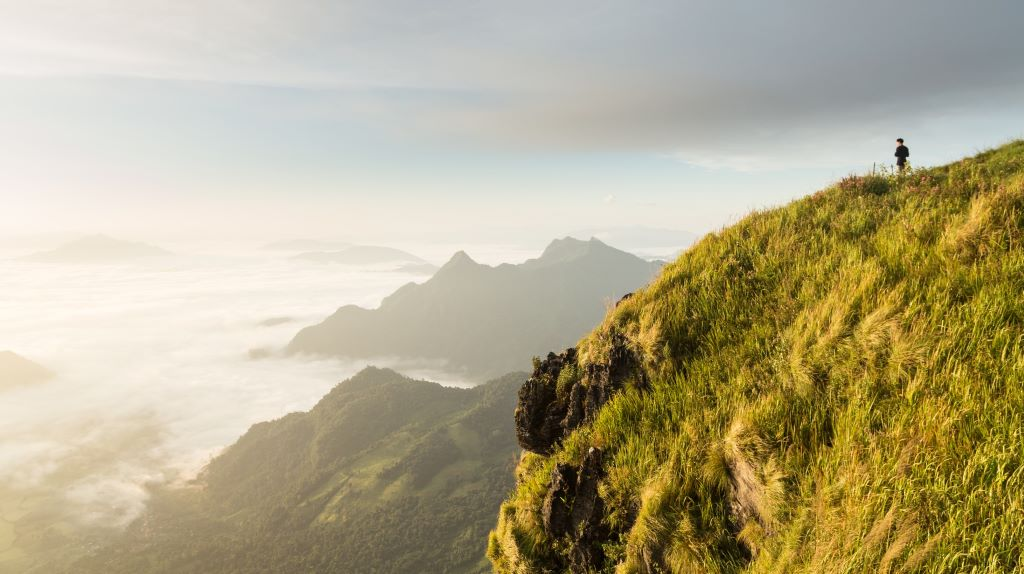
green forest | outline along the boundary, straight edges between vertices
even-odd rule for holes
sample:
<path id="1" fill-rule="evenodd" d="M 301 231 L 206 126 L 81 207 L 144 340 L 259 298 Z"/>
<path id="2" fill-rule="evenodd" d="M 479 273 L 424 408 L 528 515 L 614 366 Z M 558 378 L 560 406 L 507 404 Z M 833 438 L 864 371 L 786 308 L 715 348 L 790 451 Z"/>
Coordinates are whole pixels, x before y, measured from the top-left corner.
<path id="1" fill-rule="evenodd" d="M 412 380 L 389 370 L 369 368 L 337 386 L 310 411 L 255 425 L 186 488 L 165 488 L 155 493 L 146 512 L 118 541 L 73 564 L 66 572 L 115 574 L 201 572 L 205 574 L 299 572 L 408 573 L 436 572 L 467 573 L 489 571 L 484 552 L 495 509 L 512 486 L 517 450 L 510 416 L 524 375 L 513 374 L 471 389 L 446 388 L 434 383 Z"/>

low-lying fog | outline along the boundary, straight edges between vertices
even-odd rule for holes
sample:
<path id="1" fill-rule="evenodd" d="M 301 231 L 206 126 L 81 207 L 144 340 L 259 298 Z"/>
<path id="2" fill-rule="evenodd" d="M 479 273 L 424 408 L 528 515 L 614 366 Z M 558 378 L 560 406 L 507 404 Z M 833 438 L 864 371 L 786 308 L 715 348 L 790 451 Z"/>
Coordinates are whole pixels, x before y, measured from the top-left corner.
<path id="1" fill-rule="evenodd" d="M 337 383 L 367 364 L 275 356 L 257 361 L 250 357 L 250 349 L 281 349 L 302 326 L 318 321 L 345 303 L 376 307 L 382 298 L 406 282 L 427 280 L 427 276 L 378 268 L 362 268 L 289 260 L 289 254 L 255 249 L 246 254 L 197 254 L 171 246 L 175 255 L 116 264 L 46 264 L 0 258 L 0 350 L 11 350 L 54 371 L 58 377 L 46 383 L 12 389 L 0 393 L 0 529 L 27 518 L 111 527 L 126 525 L 144 509 L 147 483 L 188 479 L 216 452 L 239 437 L 251 424 L 310 407 Z M 483 262 L 520 261 L 538 253 L 494 248 L 468 249 Z M 415 253 L 436 264 L 443 263 L 455 248 L 439 247 Z M 463 382 L 442 373 L 413 373 L 456 385 Z"/>

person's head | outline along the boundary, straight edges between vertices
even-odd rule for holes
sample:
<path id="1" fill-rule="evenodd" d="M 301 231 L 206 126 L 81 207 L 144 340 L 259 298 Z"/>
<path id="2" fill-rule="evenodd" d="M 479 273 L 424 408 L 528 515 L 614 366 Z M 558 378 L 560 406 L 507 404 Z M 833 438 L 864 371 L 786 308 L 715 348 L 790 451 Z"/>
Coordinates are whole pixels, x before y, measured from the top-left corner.
<path id="1" fill-rule="evenodd" d="M 899 145 L 903 145 L 904 141 L 903 138 L 897 138 L 896 141 Z"/>

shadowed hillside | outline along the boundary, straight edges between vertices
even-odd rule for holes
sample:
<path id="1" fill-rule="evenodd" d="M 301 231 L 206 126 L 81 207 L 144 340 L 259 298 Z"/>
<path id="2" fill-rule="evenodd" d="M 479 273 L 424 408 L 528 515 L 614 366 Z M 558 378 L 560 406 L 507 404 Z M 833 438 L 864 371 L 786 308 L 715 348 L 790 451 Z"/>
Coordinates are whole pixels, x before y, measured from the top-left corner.
<path id="1" fill-rule="evenodd" d="M 660 266 L 613 248 L 597 240 L 583 241 L 568 238 L 552 242 L 540 257 L 518 265 L 505 264 L 493 267 L 477 263 L 460 251 L 429 280 L 422 284 L 408 284 L 384 300 L 379 309 L 369 310 L 349 304 L 319 324 L 302 330 L 289 345 L 289 351 L 354 357 L 398 357 L 446 362 L 451 369 L 464 369 L 474 375 L 493 376 L 528 365 L 531 358 L 551 347 L 569 345 L 599 321 L 611 301 L 647 283 Z"/>
<path id="2" fill-rule="evenodd" d="M 658 279 L 610 312 L 601 325 L 574 348 L 542 361 L 521 391 L 516 417 L 519 440 L 530 451 L 519 464 L 517 489 L 503 506 L 488 551 L 497 572 L 991 572 L 1019 572 L 1024 542 L 1024 143 L 1019 141 L 950 165 L 906 174 L 857 176 L 785 207 L 757 213 L 705 239 L 665 269 Z"/>
<path id="3" fill-rule="evenodd" d="M 369 368 L 334 388 L 309 413 L 294 413 L 272 422 L 257 424 L 209 465 L 192 487 L 157 492 L 146 515 L 134 523 L 122 541 L 76 563 L 68 572 L 105 574 L 202 572 L 206 574 L 305 572 L 411 573 L 433 572 L 472 573 L 490 570 L 483 553 L 494 513 L 512 485 L 512 471 L 518 453 L 510 417 L 524 374 L 513 374 L 472 389 L 447 388 L 430 382 L 410 380 L 392 371 Z"/>

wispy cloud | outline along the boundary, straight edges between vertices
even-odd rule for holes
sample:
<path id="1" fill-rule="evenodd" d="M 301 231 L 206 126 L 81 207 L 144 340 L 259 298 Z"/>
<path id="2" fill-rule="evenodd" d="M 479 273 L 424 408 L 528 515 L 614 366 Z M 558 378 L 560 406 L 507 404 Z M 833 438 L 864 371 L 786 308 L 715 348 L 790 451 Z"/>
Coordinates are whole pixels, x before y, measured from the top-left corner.
<path id="1" fill-rule="evenodd" d="M 153 205 L 152 196 L 276 197 L 286 209 L 294 196 L 350 198 L 345 214 L 372 205 L 387 209 L 383 196 L 447 198 L 464 209 L 467 196 L 488 205 L 462 221 L 475 220 L 499 201 L 507 211 L 524 191 L 557 190 L 565 212 L 577 196 L 616 194 L 645 159 L 671 157 L 698 170 L 661 171 L 656 185 L 635 187 L 634 195 L 651 190 L 647 202 L 688 194 L 686 204 L 709 188 L 688 178 L 692 171 L 759 172 L 796 169 L 851 170 L 885 159 L 896 134 L 929 144 L 915 148 L 915 158 L 929 162 L 946 161 L 980 145 L 1018 134 L 1024 112 L 1024 39 L 1016 28 L 1024 18 L 1024 4 L 1014 0 L 995 0 L 982 7 L 952 0 L 838 3 L 791 0 L 771 3 L 655 0 L 641 3 L 594 1 L 484 3 L 471 1 L 329 0 L 137 0 L 129 3 L 106 0 L 0 1 L 0 190 L 40 203 L 70 205 L 85 193 L 117 198 L 74 206 L 70 218 L 101 203 Z M 573 155 L 596 158 L 573 178 L 550 169 L 551 160 L 574 162 Z M 608 179 L 604 166 L 620 166 L 631 175 Z M 322 217 L 324 203 L 302 217 Z M 359 225 L 366 217 L 353 217 L 341 225 Z"/>
<path id="2" fill-rule="evenodd" d="M 139 0 L 122 4 L 101 0 L 50 0 L 43 2 L 0 0 L 0 73 L 117 75 L 335 88 L 395 87 L 504 93 L 502 106 L 464 106 L 494 118 L 494 129 L 508 121 L 543 139 L 563 138 L 660 145 L 696 128 L 725 127 L 771 117 L 797 117 L 883 102 L 907 113 L 918 98 L 965 89 L 999 88 L 1020 83 L 1024 62 L 1018 57 L 1024 44 L 1014 26 L 1024 18 L 1024 5 L 1008 0 L 989 2 L 984 9 L 954 1 L 907 0 L 896 4 L 874 0 L 850 6 L 795 0 L 780 4 L 658 1 L 637 5 L 576 0 L 556 5 L 533 0 L 506 5 L 488 5 L 462 0 L 445 0 L 426 6 L 410 0 L 333 2 L 269 0 L 208 2 L 197 0 Z"/>

